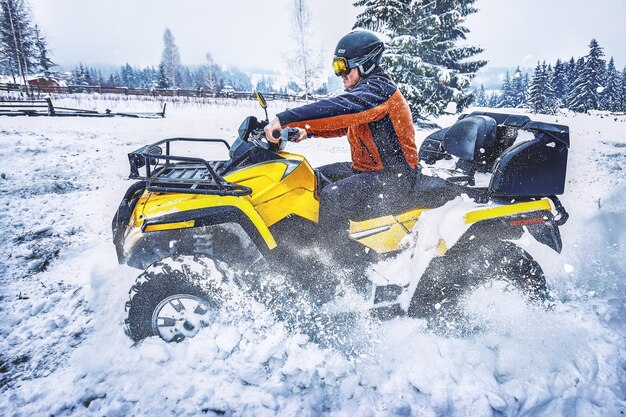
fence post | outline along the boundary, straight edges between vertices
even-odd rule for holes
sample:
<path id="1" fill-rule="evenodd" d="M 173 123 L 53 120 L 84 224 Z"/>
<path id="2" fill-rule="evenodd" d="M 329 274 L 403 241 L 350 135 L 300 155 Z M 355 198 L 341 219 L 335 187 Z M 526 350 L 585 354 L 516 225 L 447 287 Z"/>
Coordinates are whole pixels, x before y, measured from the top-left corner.
<path id="1" fill-rule="evenodd" d="M 48 112 L 49 116 L 55 116 L 55 110 L 50 97 L 46 97 L 45 101 L 46 100 L 48 108 Z"/>

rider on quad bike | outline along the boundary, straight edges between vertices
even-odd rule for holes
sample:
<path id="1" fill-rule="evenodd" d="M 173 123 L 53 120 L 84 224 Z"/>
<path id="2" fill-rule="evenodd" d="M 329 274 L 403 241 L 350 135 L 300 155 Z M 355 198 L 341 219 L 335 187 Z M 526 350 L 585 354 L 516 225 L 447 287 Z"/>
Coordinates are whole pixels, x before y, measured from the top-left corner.
<path id="1" fill-rule="evenodd" d="M 406 101 L 395 84 L 379 65 L 384 49 L 384 43 L 373 33 L 361 29 L 349 33 L 340 39 L 335 49 L 333 68 L 336 75 L 342 78 L 346 92 L 336 97 L 325 99 L 279 113 L 264 129 L 269 142 L 278 143 L 283 128 L 299 128 L 299 141 L 311 136 L 328 138 L 347 136 L 351 150 L 352 162 L 338 162 L 316 168 L 318 174 L 330 183 L 320 190 L 320 215 L 319 224 L 323 235 L 330 236 L 329 230 L 348 230 L 348 218 L 370 218 L 387 212 L 390 207 L 408 209 L 406 195 L 415 184 L 418 177 L 418 158 L 411 112 Z M 334 234 L 333 239 L 343 237 L 347 238 L 347 234 Z"/>
<path id="2" fill-rule="evenodd" d="M 336 72 L 363 79 L 344 95 L 278 114 L 278 121 L 267 121 L 267 103 L 261 94 L 256 95 L 266 114 L 265 121 L 249 115 L 241 124 L 236 140 L 179 137 L 160 140 L 129 153 L 130 178 L 136 181 L 126 192 L 113 219 L 112 231 L 119 262 L 143 270 L 128 293 L 126 329 L 134 341 L 156 335 L 169 342 L 196 336 L 200 328 L 217 320 L 238 290 L 273 309 L 277 298 L 286 295 L 288 307 L 297 306 L 300 293 L 310 294 L 316 306 L 328 302 L 323 291 L 334 290 L 324 279 L 347 272 L 348 282 L 364 302 L 356 308 L 382 318 L 404 315 L 425 318 L 434 326 L 447 328 L 463 321 L 462 299 L 477 287 L 497 281 L 522 292 L 530 302 L 543 302 L 547 293 L 546 281 L 540 266 L 518 242 L 525 233 L 558 253 L 563 248 L 559 228 L 569 216 L 556 196 L 564 193 L 569 143 L 568 126 L 533 121 L 525 115 L 482 112 L 461 115 L 456 124 L 433 133 L 420 145 L 419 158 L 434 176 L 418 173 L 410 112 L 393 83 L 376 64 L 381 50 L 374 39 L 362 60 L 341 59 L 348 49 L 339 45 L 334 65 Z M 353 167 L 332 165 L 315 170 L 303 155 L 285 151 L 285 142 L 301 140 L 305 132 L 289 126 L 297 126 L 316 136 L 347 135 L 351 144 Z M 369 266 L 397 260 L 402 250 L 415 249 L 410 266 L 398 274 L 395 268 L 375 274 Z M 183 146 L 218 145 L 228 149 L 228 160 L 207 157 L 213 154 L 180 152 Z M 277 288 L 273 277 L 284 274 L 289 286 Z M 310 247 L 330 247 L 328 260 Z M 344 225 L 333 228 L 323 225 L 339 217 Z M 431 224 L 424 234 L 419 227 Z M 273 138 L 282 129 L 278 143 Z"/>

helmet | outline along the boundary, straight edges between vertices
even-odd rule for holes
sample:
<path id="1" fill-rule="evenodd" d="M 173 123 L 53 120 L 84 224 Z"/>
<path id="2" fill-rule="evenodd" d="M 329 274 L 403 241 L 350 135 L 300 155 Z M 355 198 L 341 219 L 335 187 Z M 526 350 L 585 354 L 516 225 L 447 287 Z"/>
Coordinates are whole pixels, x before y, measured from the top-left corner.
<path id="1" fill-rule="evenodd" d="M 340 39 L 335 49 L 335 55 L 333 59 L 333 68 L 337 76 L 345 75 L 352 68 L 358 67 L 361 75 L 367 75 L 379 64 L 384 50 L 384 44 L 374 33 L 363 30 L 357 30 L 349 33 Z"/>

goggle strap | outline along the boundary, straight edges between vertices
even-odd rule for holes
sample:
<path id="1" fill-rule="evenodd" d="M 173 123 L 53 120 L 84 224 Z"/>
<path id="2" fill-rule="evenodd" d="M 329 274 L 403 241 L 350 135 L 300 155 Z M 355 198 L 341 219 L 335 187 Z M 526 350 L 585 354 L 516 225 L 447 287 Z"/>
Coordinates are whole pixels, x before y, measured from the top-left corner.
<path id="1" fill-rule="evenodd" d="M 380 46 L 361 58 L 347 61 L 348 65 L 350 68 L 360 66 L 365 63 L 371 59 L 375 58 L 378 54 L 382 52 L 384 49 L 383 45 L 380 45 Z"/>

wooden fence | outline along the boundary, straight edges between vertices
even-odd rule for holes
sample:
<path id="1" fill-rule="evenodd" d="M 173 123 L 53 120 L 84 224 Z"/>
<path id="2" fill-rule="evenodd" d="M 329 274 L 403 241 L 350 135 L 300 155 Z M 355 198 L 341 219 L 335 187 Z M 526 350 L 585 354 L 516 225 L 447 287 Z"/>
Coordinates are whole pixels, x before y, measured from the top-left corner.
<path id="1" fill-rule="evenodd" d="M 255 92 L 240 92 L 236 91 L 218 92 L 212 92 L 201 89 L 188 90 L 184 89 L 141 89 L 118 87 L 86 86 L 28 86 L 32 96 L 39 96 L 51 94 L 65 94 L 86 93 L 109 94 L 116 94 L 128 96 L 173 97 L 198 98 L 211 98 L 256 99 Z M 281 100 L 294 101 L 298 100 L 313 99 L 312 95 L 308 97 L 276 93 L 263 93 L 266 100 Z M 7 83 L 5 84 L 0 84 L 0 92 L 17 92 L 26 93 L 24 85 Z"/>

